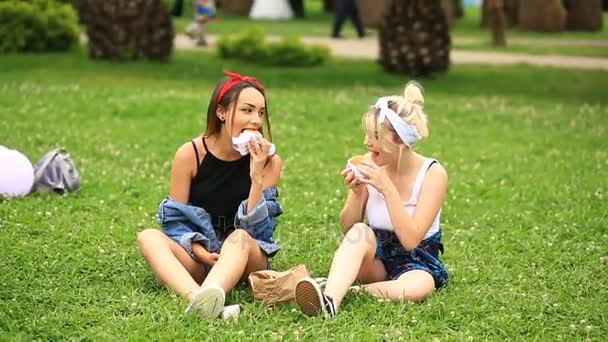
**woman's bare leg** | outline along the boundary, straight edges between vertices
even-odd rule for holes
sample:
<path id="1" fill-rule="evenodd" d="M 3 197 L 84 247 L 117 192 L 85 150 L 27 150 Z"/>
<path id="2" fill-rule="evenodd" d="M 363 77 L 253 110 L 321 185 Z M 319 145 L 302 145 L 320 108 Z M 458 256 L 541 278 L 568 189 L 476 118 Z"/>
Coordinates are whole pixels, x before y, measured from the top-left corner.
<path id="1" fill-rule="evenodd" d="M 137 240 L 139 248 L 145 259 L 150 266 L 154 274 L 161 283 L 166 285 L 174 291 L 180 297 L 185 297 L 189 300 L 193 296 L 206 275 L 205 270 L 203 265 L 194 261 L 183 248 L 169 238 L 162 232 L 156 229 L 147 229 L 137 234 Z"/>
<path id="2" fill-rule="evenodd" d="M 391 301 L 400 303 L 408 301 L 420 303 L 424 301 L 433 291 L 435 287 L 435 283 L 433 277 L 428 272 L 421 270 L 412 270 L 401 275 L 397 280 L 378 282 L 363 286 L 365 291 L 377 297 L 391 300 Z"/>
<path id="3" fill-rule="evenodd" d="M 202 288 L 212 286 L 220 286 L 226 293 L 230 290 L 237 284 L 240 279 L 244 279 L 252 272 L 266 269 L 268 261 L 266 256 L 262 251 L 256 241 L 243 229 L 237 229 L 226 238 L 223 244 L 218 261 L 211 270 L 201 286 Z"/>
<path id="4" fill-rule="evenodd" d="M 376 239 L 372 230 L 366 224 L 358 223 L 353 226 L 346 234 L 334 256 L 324 293 L 330 296 L 338 307 L 349 288 L 358 277 L 365 282 L 375 282 L 386 279 L 386 272 L 383 265 L 379 260 L 375 259 L 376 245 Z"/>

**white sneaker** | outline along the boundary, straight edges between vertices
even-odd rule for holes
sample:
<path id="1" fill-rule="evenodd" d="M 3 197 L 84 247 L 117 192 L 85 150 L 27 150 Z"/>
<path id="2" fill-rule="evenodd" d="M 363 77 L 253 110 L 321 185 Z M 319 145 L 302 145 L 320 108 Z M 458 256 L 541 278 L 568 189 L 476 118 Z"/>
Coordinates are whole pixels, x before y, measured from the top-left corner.
<path id="1" fill-rule="evenodd" d="M 331 297 L 323 293 L 318 283 L 312 278 L 307 277 L 302 279 L 297 283 L 294 296 L 296 302 L 303 313 L 309 316 L 316 316 L 323 314 L 324 318 L 333 318 L 336 314 L 336 309 L 334 301 Z"/>
<path id="2" fill-rule="evenodd" d="M 224 308 L 225 298 L 225 291 L 221 288 L 216 286 L 212 286 L 201 289 L 190 301 L 184 313 L 195 311 L 202 317 L 206 319 L 217 318 L 222 312 Z"/>

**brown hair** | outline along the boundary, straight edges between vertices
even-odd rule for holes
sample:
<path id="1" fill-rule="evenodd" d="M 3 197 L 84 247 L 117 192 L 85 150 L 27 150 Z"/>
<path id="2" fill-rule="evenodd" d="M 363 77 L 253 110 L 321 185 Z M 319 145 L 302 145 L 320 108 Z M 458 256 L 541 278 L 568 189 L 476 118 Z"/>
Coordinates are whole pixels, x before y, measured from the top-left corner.
<path id="1" fill-rule="evenodd" d="M 229 90 L 225 94 L 219 104 L 217 102 L 218 97 L 221 90 L 225 84 L 232 80 L 230 77 L 225 77 L 217 84 L 212 94 L 207 111 L 207 124 L 204 136 L 207 137 L 215 135 L 219 133 L 222 126 L 228 120 L 222 121 L 217 115 L 217 111 L 219 107 L 223 108 L 227 113 L 232 106 L 231 117 L 232 118 L 236 110 L 236 105 L 243 89 L 251 87 L 259 91 L 264 97 L 266 110 L 264 116 L 264 126 L 267 128 L 262 127 L 261 131 L 263 135 L 268 141 L 272 142 L 271 128 L 269 118 L 268 109 L 266 103 L 266 96 L 264 88 L 258 83 L 251 81 L 242 81 L 235 85 Z"/>

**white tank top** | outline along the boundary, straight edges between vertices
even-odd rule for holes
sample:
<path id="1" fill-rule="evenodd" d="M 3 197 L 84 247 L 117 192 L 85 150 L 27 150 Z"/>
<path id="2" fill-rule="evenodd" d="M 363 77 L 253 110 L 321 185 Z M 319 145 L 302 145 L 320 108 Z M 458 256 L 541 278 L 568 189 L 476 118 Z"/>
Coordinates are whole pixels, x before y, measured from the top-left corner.
<path id="1" fill-rule="evenodd" d="M 367 187 L 369 196 L 366 205 L 365 211 L 369 226 L 374 229 L 393 231 L 394 228 L 389 215 L 386 203 L 382 194 L 377 191 L 373 186 L 369 185 Z M 409 216 L 413 217 L 418 200 L 421 187 L 426 173 L 432 164 L 438 162 L 434 159 L 426 158 L 423 163 L 417 174 L 410 198 L 404 205 Z M 425 239 L 437 233 L 440 229 L 440 224 L 441 207 L 424 238 Z"/>

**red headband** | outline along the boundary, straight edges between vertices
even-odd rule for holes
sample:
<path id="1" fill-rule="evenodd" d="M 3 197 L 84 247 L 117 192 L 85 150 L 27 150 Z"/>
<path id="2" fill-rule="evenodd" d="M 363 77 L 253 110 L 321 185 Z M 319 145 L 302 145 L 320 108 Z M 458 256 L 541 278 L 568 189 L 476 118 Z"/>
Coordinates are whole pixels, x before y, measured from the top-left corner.
<path id="1" fill-rule="evenodd" d="M 226 93 L 232 88 L 236 85 L 242 82 L 248 81 L 252 82 L 256 84 L 263 90 L 265 89 L 260 82 L 256 78 L 252 77 L 242 76 L 238 74 L 233 73 L 226 71 L 223 72 L 232 79 L 226 83 L 221 89 L 218 95 L 217 104 L 219 105 Z"/>

